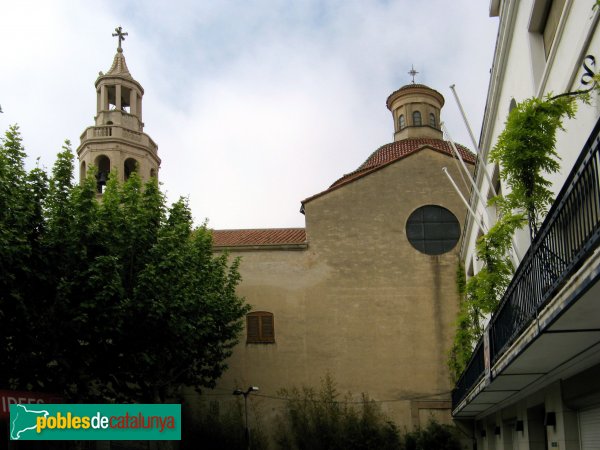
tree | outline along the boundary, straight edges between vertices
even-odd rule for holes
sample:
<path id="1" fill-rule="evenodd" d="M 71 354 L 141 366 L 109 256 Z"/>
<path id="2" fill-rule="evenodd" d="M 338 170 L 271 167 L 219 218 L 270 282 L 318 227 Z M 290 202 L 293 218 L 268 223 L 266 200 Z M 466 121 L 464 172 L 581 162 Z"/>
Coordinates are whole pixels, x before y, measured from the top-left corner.
<path id="1" fill-rule="evenodd" d="M 181 386 L 212 387 L 226 367 L 224 362 L 237 342 L 243 319 L 249 308 L 234 292 L 239 281 L 238 262 L 228 263 L 227 255 L 213 256 L 211 231 L 204 225 L 194 228 L 190 209 L 183 198 L 168 207 L 155 178 L 144 185 L 135 172 L 125 183 L 119 183 L 113 171 L 102 199 L 98 200 L 93 167 L 80 185 L 74 185 L 72 176 L 74 156 L 67 141 L 58 156 L 50 177 L 37 167 L 28 173 L 24 168 L 25 156 L 17 126 L 9 128 L 0 148 L 0 342 L 5 353 L 0 360 L 0 385 L 13 389 L 48 391 L 58 393 L 73 401 L 131 401 L 162 402 L 175 395 Z"/>

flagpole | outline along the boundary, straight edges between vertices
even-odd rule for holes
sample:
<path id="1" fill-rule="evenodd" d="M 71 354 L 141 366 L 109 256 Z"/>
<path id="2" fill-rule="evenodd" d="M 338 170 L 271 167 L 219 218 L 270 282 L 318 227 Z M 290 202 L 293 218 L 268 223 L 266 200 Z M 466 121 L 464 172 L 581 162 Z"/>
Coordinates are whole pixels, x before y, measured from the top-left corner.
<path id="1" fill-rule="evenodd" d="M 487 230 L 483 223 L 481 222 L 471 207 L 469 203 L 465 198 L 457 185 L 448 171 L 447 167 L 443 167 L 442 170 L 445 174 L 454 188 L 457 193 L 468 210 L 476 224 L 478 225 L 483 234 L 487 234 Z"/>
<path id="2" fill-rule="evenodd" d="M 487 234 L 488 230 L 484 225 L 479 219 L 471 207 L 469 203 L 465 198 L 455 182 L 448 171 L 447 167 L 443 167 L 442 170 L 445 174 L 451 183 L 457 193 L 467 208 L 471 216 L 483 234 Z M 516 248 L 514 237 L 513 235 L 511 238 L 511 253 L 513 265 L 515 269 L 519 266 L 520 262 Z M 489 211 L 488 216 L 489 218 Z"/>
<path id="3" fill-rule="evenodd" d="M 477 144 L 473 133 L 463 108 L 453 83 L 450 87 L 452 91 L 462 116 L 464 122 L 466 126 L 473 144 L 474 148 L 478 155 L 482 164 L 482 170 L 487 181 L 494 196 L 498 195 L 487 169 L 487 163 L 482 153 Z M 511 242 L 513 261 L 516 269 L 520 263 L 520 259 L 518 255 L 516 242 L 514 236 L 511 237 Z M 474 188 L 481 201 L 482 201 L 478 188 Z M 448 136 L 453 147 L 454 147 L 453 143 L 447 131 L 445 131 Z"/>
<path id="4" fill-rule="evenodd" d="M 465 113 L 455 88 L 455 84 L 451 84 L 450 88 L 452 91 L 456 101 L 469 134 L 474 148 L 480 158 L 483 165 L 482 169 L 494 196 L 496 196 L 497 192 L 489 174 L 487 168 L 487 162 L 479 148 Z"/>

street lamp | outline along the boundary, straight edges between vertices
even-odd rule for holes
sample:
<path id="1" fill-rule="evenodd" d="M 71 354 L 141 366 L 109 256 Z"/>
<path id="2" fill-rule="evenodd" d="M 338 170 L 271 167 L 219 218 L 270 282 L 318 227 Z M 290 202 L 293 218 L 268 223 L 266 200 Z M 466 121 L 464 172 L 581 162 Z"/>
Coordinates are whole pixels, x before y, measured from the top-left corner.
<path id="1" fill-rule="evenodd" d="M 255 386 L 250 386 L 246 391 L 242 391 L 242 390 L 238 388 L 233 391 L 233 395 L 240 396 L 238 395 L 243 395 L 244 399 L 245 415 L 245 432 L 246 448 L 249 449 L 250 447 L 250 440 L 248 424 L 248 420 L 247 399 L 248 395 L 252 392 L 258 391 L 260 389 Z"/>

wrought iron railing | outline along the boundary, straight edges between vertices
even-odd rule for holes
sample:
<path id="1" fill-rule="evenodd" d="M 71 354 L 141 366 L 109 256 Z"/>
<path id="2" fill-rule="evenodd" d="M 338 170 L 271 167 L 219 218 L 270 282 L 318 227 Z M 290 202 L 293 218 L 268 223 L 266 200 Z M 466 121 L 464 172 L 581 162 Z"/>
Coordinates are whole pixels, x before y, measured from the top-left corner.
<path id="1" fill-rule="evenodd" d="M 461 376 L 452 392 L 452 400 L 453 408 L 458 405 L 475 384 L 477 384 L 483 376 L 485 370 L 483 341 L 480 340 L 474 350 L 469 363 L 467 367 Z"/>
<path id="2" fill-rule="evenodd" d="M 600 242 L 600 119 L 590 136 L 564 185 L 528 251 L 522 261 L 489 324 L 490 354 L 490 363 L 492 367 L 498 359 L 537 315 L 540 310 L 555 296 L 557 292 L 598 246 Z M 453 393 L 453 409 L 457 406 L 483 375 L 485 368 L 481 363 L 485 355 L 478 356 L 476 352 L 484 352 L 481 339 L 474 354 Z"/>

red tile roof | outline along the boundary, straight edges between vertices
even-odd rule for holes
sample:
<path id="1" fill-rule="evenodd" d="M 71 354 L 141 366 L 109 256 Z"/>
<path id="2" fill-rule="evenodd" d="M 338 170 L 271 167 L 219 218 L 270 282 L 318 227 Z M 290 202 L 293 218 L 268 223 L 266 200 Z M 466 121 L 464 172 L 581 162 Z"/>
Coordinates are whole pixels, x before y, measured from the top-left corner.
<path id="1" fill-rule="evenodd" d="M 306 243 L 306 232 L 304 228 L 274 228 L 272 229 L 245 229 L 223 230 L 212 230 L 213 236 L 213 247 L 219 247 L 259 246 L 293 244 L 301 244 Z"/>
<path id="2" fill-rule="evenodd" d="M 439 139 L 423 138 L 411 138 L 394 142 L 384 145 L 371 154 L 367 160 L 356 170 L 345 175 L 336 181 L 326 190 L 302 201 L 302 204 L 340 187 L 405 157 L 426 148 L 445 154 L 453 158 L 455 157 L 450 143 Z M 459 144 L 456 144 L 457 149 L 465 162 L 475 164 L 476 158 L 467 148 Z"/>

